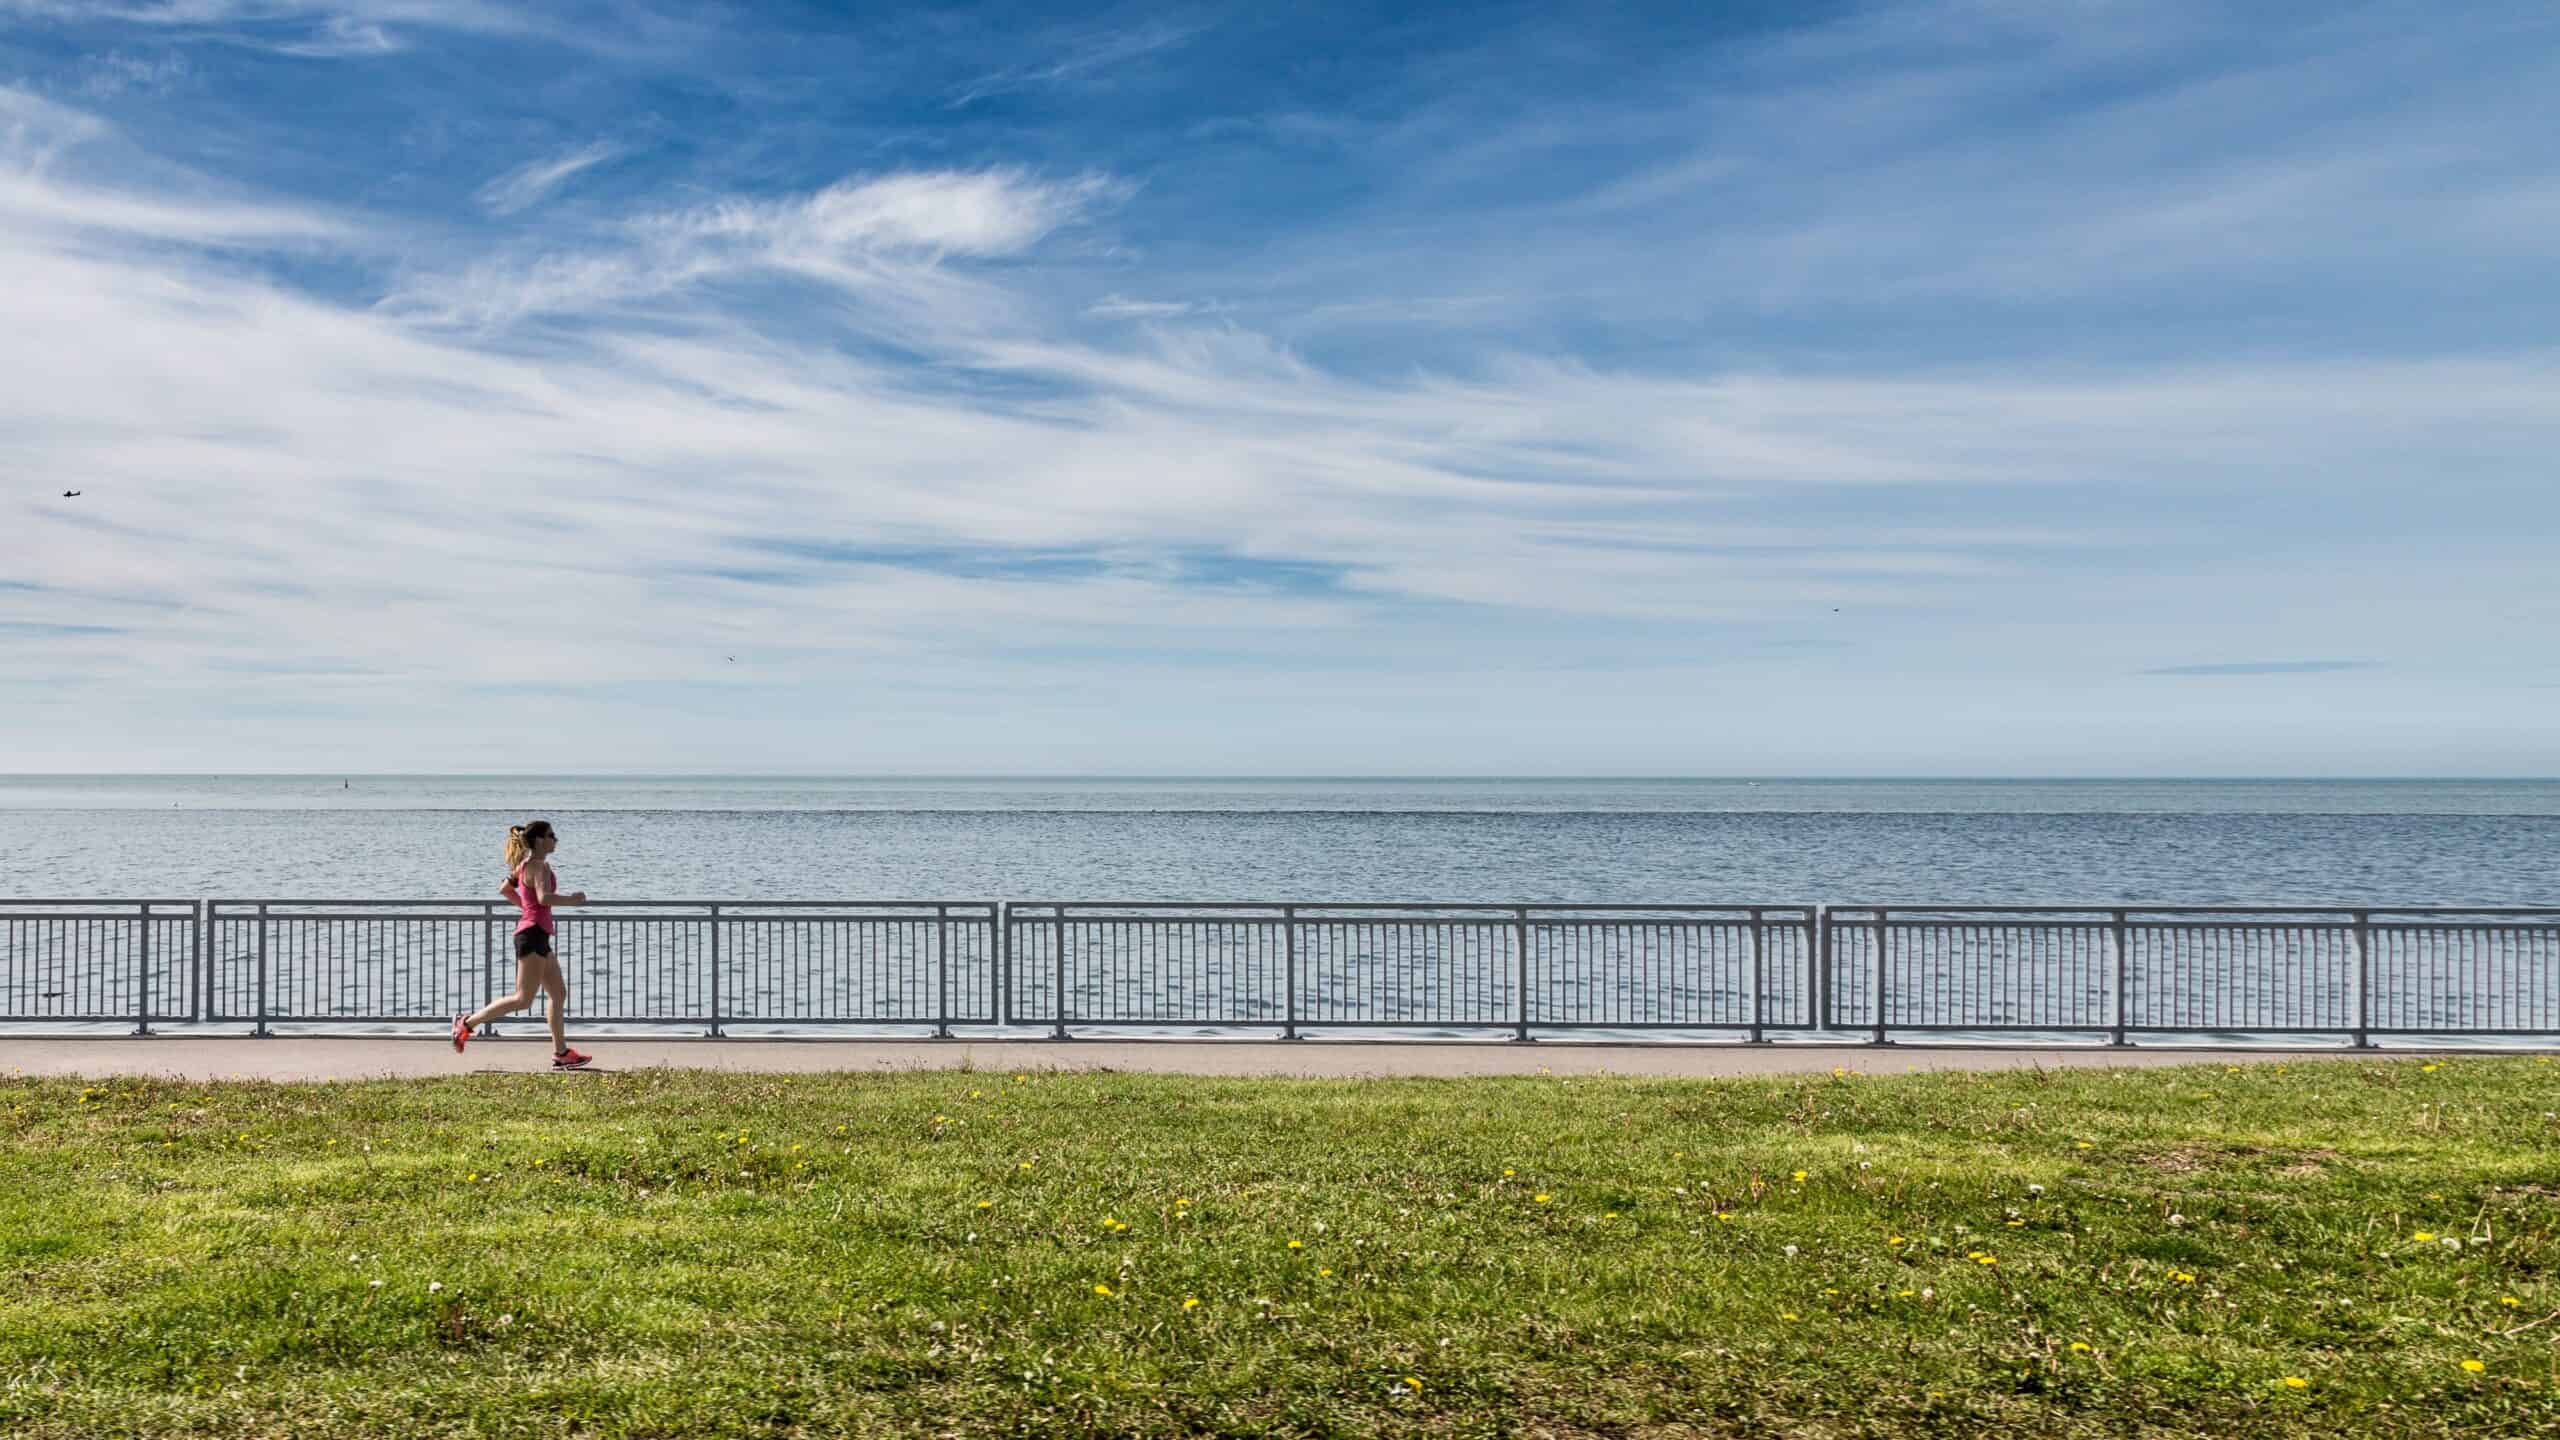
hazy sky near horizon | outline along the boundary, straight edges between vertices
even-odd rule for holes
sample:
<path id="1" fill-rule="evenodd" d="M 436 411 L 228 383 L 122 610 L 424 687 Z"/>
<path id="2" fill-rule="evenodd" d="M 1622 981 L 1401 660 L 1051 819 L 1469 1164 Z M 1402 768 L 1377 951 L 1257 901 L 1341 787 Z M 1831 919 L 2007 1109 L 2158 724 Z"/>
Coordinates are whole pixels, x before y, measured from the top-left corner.
<path id="1" fill-rule="evenodd" d="M 831 773 L 1812 774 L 2560 774 L 2560 284 L 2560 11 L 2547 4 L 1934 0 L 1905 4 L 1286 6 L 507 5 L 475 0 L 0 0 L 0 770 L 790 770 Z"/>

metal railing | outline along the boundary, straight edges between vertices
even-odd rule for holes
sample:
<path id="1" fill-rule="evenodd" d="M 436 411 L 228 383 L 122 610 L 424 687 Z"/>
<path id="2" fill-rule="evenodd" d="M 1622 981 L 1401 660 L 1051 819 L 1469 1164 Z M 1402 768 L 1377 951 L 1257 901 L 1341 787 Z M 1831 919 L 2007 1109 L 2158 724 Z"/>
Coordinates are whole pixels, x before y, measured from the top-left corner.
<path id="1" fill-rule="evenodd" d="M 1816 907 L 1797 905 L 1671 906 L 1396 904 L 1186 904 L 1155 902 L 1014 902 L 1007 906 L 1008 1017 L 1018 1024 L 1047 1024 L 1061 1038 L 1076 1024 L 1120 1028 L 1276 1025 L 1285 1039 L 1305 1029 L 1500 1029 L 1526 1040 L 1535 1029 L 1736 1030 L 1758 1040 L 1769 1027 L 1808 1023 L 1802 987 Z"/>
<path id="2" fill-rule="evenodd" d="M 0 901 L 0 1019 L 75 1022 L 133 1022 L 137 1034 L 147 1034 L 153 1020 L 176 1022 L 193 1019 L 201 1005 L 199 901 L 145 899 L 87 900 L 28 899 Z"/>
<path id="3" fill-rule="evenodd" d="M 1760 1042 L 1775 1033 L 1854 1034 L 1874 1043 L 1941 1032 L 2079 1034 L 2125 1044 L 2144 1034 L 2335 1035 L 2362 1046 L 2389 1035 L 2560 1036 L 2560 909 L 1732 904 L 1659 906 L 1348 903 L 653 901 L 600 903 L 561 912 L 555 941 L 580 1022 L 639 1025 L 821 1027 L 1037 1027 L 1063 1039 L 1083 1030 L 1208 1029 L 1469 1031 L 1529 1040 L 1542 1032 L 1721 1032 Z M 224 900 L 0 900 L 0 1022 L 245 1023 L 260 1035 L 280 1024 L 439 1023 L 513 987 L 513 907 L 494 900 Z"/>
<path id="4" fill-rule="evenodd" d="M 925 1025 L 946 1036 L 954 1024 L 993 1024 L 1000 906 L 988 901 L 629 901 L 592 903 L 558 914 L 554 950 L 572 987 L 572 1011 L 583 1020 L 611 1024 L 699 1024 L 717 1036 L 726 1025 Z M 206 1021 L 250 1021 L 261 1035 L 276 1023 L 446 1021 L 514 988 L 513 905 L 495 901 L 210 901 L 203 902 L 208 961 Z"/>

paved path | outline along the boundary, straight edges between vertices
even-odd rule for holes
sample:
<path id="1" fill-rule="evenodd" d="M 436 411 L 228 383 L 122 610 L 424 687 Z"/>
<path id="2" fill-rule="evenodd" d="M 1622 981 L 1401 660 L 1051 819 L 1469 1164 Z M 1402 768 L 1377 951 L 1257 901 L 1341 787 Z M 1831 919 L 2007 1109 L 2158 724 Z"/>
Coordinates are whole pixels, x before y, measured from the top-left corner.
<path id="1" fill-rule="evenodd" d="M 1135 1040 L 746 1040 L 593 1038 L 581 1042 L 608 1069 L 667 1067 L 763 1072 L 880 1071 L 965 1068 L 996 1070 L 1117 1070 L 1204 1075 L 1329 1077 L 1590 1074 L 1709 1077 L 1827 1072 L 1836 1066 L 1877 1076 L 1922 1070 L 2282 1062 L 2359 1058 L 2343 1049 L 2024 1047 L 1745 1045 L 1606 1045 L 1551 1041 L 1533 1043 Z M 150 1038 L 0 1039 L 0 1065 L 15 1073 L 91 1077 L 142 1073 L 197 1079 L 333 1080 L 547 1069 L 547 1046 L 536 1036 L 475 1042 L 467 1055 L 455 1055 L 446 1041 L 402 1038 Z M 2384 1051 L 2403 1058 L 2429 1051 Z"/>

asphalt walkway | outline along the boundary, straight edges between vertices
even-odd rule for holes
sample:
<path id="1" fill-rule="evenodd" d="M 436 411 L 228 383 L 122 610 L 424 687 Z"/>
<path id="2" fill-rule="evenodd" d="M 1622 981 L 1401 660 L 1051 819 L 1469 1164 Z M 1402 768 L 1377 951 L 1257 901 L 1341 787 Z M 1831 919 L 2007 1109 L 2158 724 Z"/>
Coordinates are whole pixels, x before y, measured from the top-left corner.
<path id="1" fill-rule="evenodd" d="M 1150 1072 L 1226 1076 L 1342 1077 L 1573 1074 L 1720 1077 L 1851 1071 L 1880 1076 L 1910 1071 L 2149 1066 L 2201 1063 L 2292 1063 L 2378 1057 L 2341 1048 L 1867 1046 L 1450 1042 L 1121 1040 L 801 1040 L 580 1038 L 601 1069 L 681 1068 L 780 1073 L 941 1069 Z M 549 1069 L 547 1047 L 537 1033 L 479 1041 L 459 1056 L 442 1039 L 285 1037 L 0 1038 L 0 1068 L 15 1074 L 88 1077 L 126 1075 L 298 1081 L 423 1077 Z M 2400 1058 L 2435 1052 L 2394 1049 L 2379 1055 Z"/>

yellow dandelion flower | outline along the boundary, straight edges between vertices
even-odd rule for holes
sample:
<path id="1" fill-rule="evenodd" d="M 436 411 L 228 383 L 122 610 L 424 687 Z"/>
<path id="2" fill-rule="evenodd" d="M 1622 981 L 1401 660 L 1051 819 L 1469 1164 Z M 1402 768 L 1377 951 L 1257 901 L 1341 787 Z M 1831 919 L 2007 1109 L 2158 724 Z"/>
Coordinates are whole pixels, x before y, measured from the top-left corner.
<path id="1" fill-rule="evenodd" d="M 2306 1378 L 2298 1376 L 2285 1376 L 2282 1382 L 2287 1388 L 2300 1390 L 2308 1387 L 2309 1382 Z"/>
<path id="2" fill-rule="evenodd" d="M 1304 1249 L 1303 1241 L 1292 1239 L 1287 1244 L 1287 1248 L 1294 1251 Z"/>
<path id="3" fill-rule="evenodd" d="M 1539 1193 L 1534 1196 L 1534 1202 L 1541 1204 L 1549 1203 L 1552 1197 L 1546 1193 Z"/>
<path id="4" fill-rule="evenodd" d="M 466 1183 L 476 1183 L 479 1178 L 475 1171 L 466 1175 Z"/>
<path id="5" fill-rule="evenodd" d="M 1890 1246 L 1900 1246 L 1906 1243 L 1905 1237 L 1898 1235 L 1893 1235 L 1888 1237 L 1886 1243 Z"/>
<path id="6" fill-rule="evenodd" d="M 2190 1272 L 2180 1271 L 2174 1271 L 2171 1278 L 2177 1283 L 2184 1284 L 2192 1284 L 2195 1280 L 2195 1275 Z"/>
<path id="7" fill-rule="evenodd" d="M 2413 1235 L 2413 1240 L 2418 1243 L 2432 1243 L 2437 1237 L 2433 1232 L 2419 1231 Z"/>
<path id="8" fill-rule="evenodd" d="M 2500 1297 L 2499 1302 L 2503 1307 L 2516 1307 L 2522 1302 L 2516 1297 L 2508 1295 Z"/>
<path id="9" fill-rule="evenodd" d="M 1418 1392 L 1423 1388 L 1423 1384 L 1417 1377 L 1410 1375 L 1403 1377 L 1403 1383 Z"/>
<path id="10" fill-rule="evenodd" d="M 2476 1374 L 2485 1371 L 2485 1364 L 2477 1359 L 2464 1359 L 2460 1364 L 2460 1368 L 2466 1372 Z"/>
<path id="11" fill-rule="evenodd" d="M 1604 1220 L 1613 1220 L 1619 1218 L 1619 1212 L 1614 1211 L 1604 1213 Z"/>
<path id="12" fill-rule="evenodd" d="M 1108 1285 L 1097 1283 L 1093 1288 L 1095 1295 L 1108 1298 L 1114 1293 Z"/>
<path id="13" fill-rule="evenodd" d="M 1979 1258 L 1978 1263 L 1984 1266 L 1995 1266 L 1998 1262 L 1996 1256 L 1985 1254 Z"/>
<path id="14" fill-rule="evenodd" d="M 1795 1312 L 1782 1312 L 1780 1319 L 1791 1322 L 1796 1321 L 1800 1318 Z"/>
<path id="15" fill-rule="evenodd" d="M 1320 1278 L 1329 1277 L 1334 1273 L 1332 1269 L 1328 1268 L 1320 1268 L 1317 1273 Z"/>
<path id="16" fill-rule="evenodd" d="M 1808 1178 L 1808 1172 L 1800 1169 L 1793 1172 L 1792 1178 L 1795 1183 L 1804 1183 Z"/>
<path id="17" fill-rule="evenodd" d="M 1182 1309 L 1187 1310 L 1197 1308 L 1201 1302 L 1195 1297 L 1186 1297 L 1182 1303 Z"/>
<path id="18" fill-rule="evenodd" d="M 1025 1161 L 1019 1163 L 1018 1170 L 1028 1172 L 1034 1168 L 1032 1162 Z"/>
<path id="19" fill-rule="evenodd" d="M 1918 1292 L 1910 1289 L 1905 1289 L 1897 1292 L 1897 1298 L 1914 1298 Z"/>
<path id="20" fill-rule="evenodd" d="M 1721 1222 L 1731 1222 L 1734 1217 L 1730 1212 L 1719 1211 L 1715 1213 L 1715 1218 Z"/>
<path id="21" fill-rule="evenodd" d="M 2440 1065 L 2433 1063 L 2428 1063 L 2421 1066 L 2422 1073 L 2433 1073 L 2440 1069 Z"/>
<path id="22" fill-rule="evenodd" d="M 2091 1352 L 2091 1347 L 2083 1342 L 2073 1342 L 2069 1348 L 2072 1353 L 2083 1354 Z"/>
<path id="23" fill-rule="evenodd" d="M 1505 1168 L 1502 1173 L 1505 1178 L 1513 1177 L 1516 1173 L 1514 1169 L 1509 1168 Z"/>
<path id="24" fill-rule="evenodd" d="M 2079 1150 L 2088 1150 L 2093 1148 L 2092 1142 L 2083 1141 L 2075 1142 L 2075 1148 Z"/>
<path id="25" fill-rule="evenodd" d="M 984 1210 L 992 1207 L 993 1202 L 990 1200 L 982 1200 L 977 1203 L 977 1208 Z"/>

